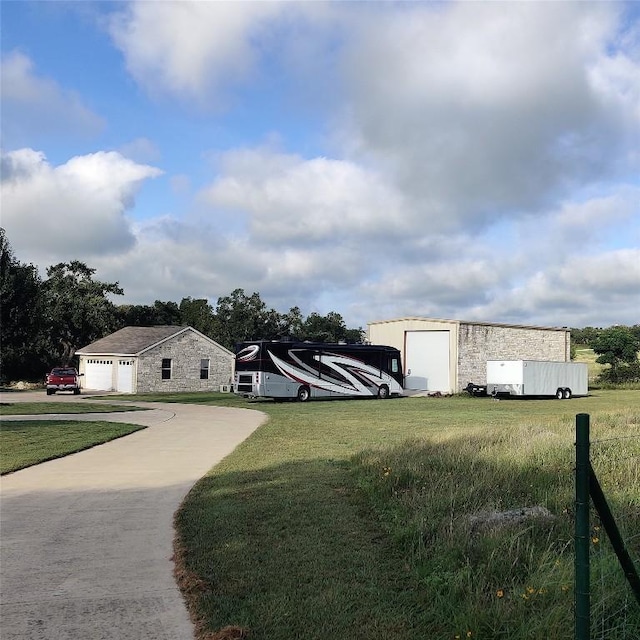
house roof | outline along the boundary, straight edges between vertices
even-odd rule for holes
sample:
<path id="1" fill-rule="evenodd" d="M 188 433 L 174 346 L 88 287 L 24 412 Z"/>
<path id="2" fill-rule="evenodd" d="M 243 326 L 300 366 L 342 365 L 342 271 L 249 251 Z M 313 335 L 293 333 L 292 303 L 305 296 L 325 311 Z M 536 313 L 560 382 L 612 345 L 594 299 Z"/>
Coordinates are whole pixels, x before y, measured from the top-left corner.
<path id="1" fill-rule="evenodd" d="M 398 323 L 402 323 L 414 321 L 421 321 L 446 323 L 460 325 L 472 325 L 524 329 L 534 329 L 546 331 L 561 331 L 568 332 L 571 330 L 567 327 L 557 327 L 530 325 L 524 325 L 492 322 L 480 321 L 472 321 L 430 318 L 426 317 L 405 317 L 393 319 L 368 322 L 368 326 L 375 325 Z"/>
<path id="2" fill-rule="evenodd" d="M 80 355 L 121 355 L 134 356 L 182 332 L 189 330 L 196 331 L 190 327 L 161 325 L 149 327 L 125 327 L 76 351 Z"/>

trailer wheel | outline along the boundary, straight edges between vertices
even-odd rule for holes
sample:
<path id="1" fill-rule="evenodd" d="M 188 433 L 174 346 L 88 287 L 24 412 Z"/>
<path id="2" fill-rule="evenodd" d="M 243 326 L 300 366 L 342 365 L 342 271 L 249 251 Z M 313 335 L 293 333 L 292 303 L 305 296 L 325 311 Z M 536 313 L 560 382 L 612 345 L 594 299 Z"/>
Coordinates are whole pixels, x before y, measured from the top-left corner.
<path id="1" fill-rule="evenodd" d="M 309 387 L 305 386 L 301 386 L 298 390 L 297 395 L 297 399 L 301 402 L 305 402 L 309 400 L 310 398 L 310 391 Z"/>
<path id="2" fill-rule="evenodd" d="M 383 384 L 378 388 L 378 392 L 377 397 L 384 400 L 389 398 L 390 394 L 388 386 Z"/>
<path id="3" fill-rule="evenodd" d="M 563 394 L 563 398 L 565 399 L 569 399 L 572 397 L 572 393 L 570 388 L 565 388 Z"/>
<path id="4" fill-rule="evenodd" d="M 52 389 L 47 389 L 46 392 L 47 395 L 52 395 L 56 392 Z"/>
<path id="5" fill-rule="evenodd" d="M 562 400 L 565 396 L 564 395 L 564 390 L 560 388 L 556 390 L 556 397 L 558 400 Z"/>

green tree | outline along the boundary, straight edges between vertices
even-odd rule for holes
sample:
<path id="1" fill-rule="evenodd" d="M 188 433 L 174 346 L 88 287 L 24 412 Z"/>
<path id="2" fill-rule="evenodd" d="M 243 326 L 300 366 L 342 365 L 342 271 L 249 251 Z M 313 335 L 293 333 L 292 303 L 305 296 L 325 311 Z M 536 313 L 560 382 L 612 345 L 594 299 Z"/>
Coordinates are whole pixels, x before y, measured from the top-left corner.
<path id="1" fill-rule="evenodd" d="M 218 299 L 215 313 L 216 323 L 214 339 L 227 348 L 233 349 L 236 343 L 248 340 L 269 339 L 276 339 L 279 335 L 281 327 L 281 316 L 272 309 L 268 309 L 257 292 L 249 296 L 239 287 L 229 295 Z"/>
<path id="2" fill-rule="evenodd" d="M 611 382 L 623 382 L 637 378 L 640 373 L 638 363 L 638 352 L 640 348 L 640 340 L 629 326 L 615 326 L 607 329 L 603 329 L 592 343 L 592 348 L 598 356 L 596 362 L 610 365 L 610 368 L 603 372 L 602 379 Z"/>
<path id="3" fill-rule="evenodd" d="M 115 306 L 107 296 L 112 295 L 122 295 L 123 291 L 117 283 L 108 283 L 94 280 L 93 276 L 96 270 L 77 260 L 66 263 L 60 263 L 47 269 L 48 279 L 43 283 L 48 327 L 54 346 L 55 361 L 49 364 L 69 365 L 76 350 L 106 335 L 118 327 L 118 314 Z"/>
<path id="4" fill-rule="evenodd" d="M 582 328 L 571 328 L 571 342 L 580 345 L 592 346 L 592 344 L 597 338 L 602 331 L 602 329 L 589 326 Z"/>
<path id="5" fill-rule="evenodd" d="M 300 337 L 302 334 L 302 330 L 304 323 L 304 319 L 298 306 L 294 306 L 285 314 L 281 315 L 280 328 L 280 332 L 282 336 Z"/>
<path id="6" fill-rule="evenodd" d="M 213 309 L 206 299 L 192 299 L 190 296 L 182 299 L 179 308 L 181 315 L 181 324 L 191 327 L 210 337 L 214 336 L 216 329 L 216 318 Z"/>
<path id="7" fill-rule="evenodd" d="M 172 301 L 165 301 L 155 300 L 153 307 L 156 319 L 155 325 L 159 325 L 178 326 L 183 324 L 181 311 L 177 303 Z"/>
<path id="8" fill-rule="evenodd" d="M 23 264 L 16 259 L 6 235 L 5 230 L 0 228 L 0 323 L 2 338 L 0 379 L 5 380 L 36 380 L 43 376 L 47 366 L 48 333 L 44 329 L 44 305 L 42 283 L 36 267 L 32 264 Z"/>
<path id="9" fill-rule="evenodd" d="M 342 341 L 354 343 L 361 342 L 363 333 L 362 328 L 354 329 L 348 329 L 341 315 L 336 312 L 329 312 L 325 317 L 313 311 L 306 319 L 301 327 L 302 339 L 323 342 L 338 342 Z"/>
<path id="10" fill-rule="evenodd" d="M 189 324 L 182 321 L 182 312 L 180 307 L 174 302 L 156 300 L 153 305 L 120 305 L 116 307 L 119 326 L 133 326 L 140 327 L 145 326 L 172 325 L 178 326 L 184 324 Z"/>
<path id="11" fill-rule="evenodd" d="M 118 317 L 118 323 L 120 328 L 127 326 L 141 327 L 146 326 L 154 326 L 160 324 L 157 311 L 155 307 L 150 305 L 130 304 L 118 305 L 116 309 Z"/>

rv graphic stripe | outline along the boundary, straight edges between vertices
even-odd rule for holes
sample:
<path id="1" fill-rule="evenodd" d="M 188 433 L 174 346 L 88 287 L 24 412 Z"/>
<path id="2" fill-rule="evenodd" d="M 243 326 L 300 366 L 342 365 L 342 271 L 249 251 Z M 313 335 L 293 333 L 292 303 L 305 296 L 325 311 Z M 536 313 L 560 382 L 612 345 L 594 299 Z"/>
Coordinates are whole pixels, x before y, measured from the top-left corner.
<path id="1" fill-rule="evenodd" d="M 260 348 L 259 345 L 250 345 L 237 353 L 236 357 L 236 361 L 241 362 L 247 362 L 255 360 Z"/>
<path id="2" fill-rule="evenodd" d="M 390 389 L 395 381 L 387 374 L 354 358 L 337 354 L 327 353 L 312 356 L 328 374 L 330 370 L 333 375 L 324 375 L 302 362 L 291 352 L 288 353 L 298 366 L 286 362 L 269 351 L 269 356 L 278 369 L 283 375 L 291 380 L 331 392 L 348 395 L 367 396 L 376 395 L 380 386 L 385 383 Z"/>

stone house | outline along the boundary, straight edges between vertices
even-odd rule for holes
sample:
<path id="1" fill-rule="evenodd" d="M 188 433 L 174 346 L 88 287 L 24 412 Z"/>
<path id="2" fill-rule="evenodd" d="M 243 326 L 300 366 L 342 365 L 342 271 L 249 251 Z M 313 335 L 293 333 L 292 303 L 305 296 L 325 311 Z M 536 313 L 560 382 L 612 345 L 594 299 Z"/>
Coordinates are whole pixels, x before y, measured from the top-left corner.
<path id="1" fill-rule="evenodd" d="M 110 390 L 125 393 L 207 391 L 229 390 L 233 376 L 234 354 L 213 340 L 191 327 L 177 326 L 153 326 L 149 327 L 126 327 L 76 351 L 79 361 L 79 371 L 82 375 L 82 387 L 89 390 Z"/>

